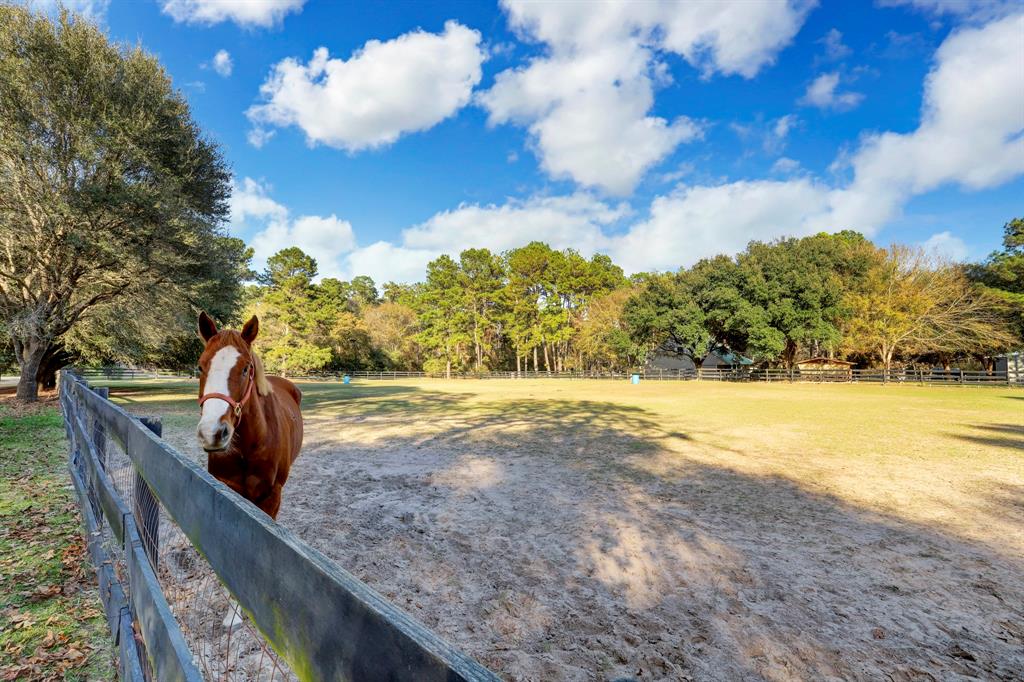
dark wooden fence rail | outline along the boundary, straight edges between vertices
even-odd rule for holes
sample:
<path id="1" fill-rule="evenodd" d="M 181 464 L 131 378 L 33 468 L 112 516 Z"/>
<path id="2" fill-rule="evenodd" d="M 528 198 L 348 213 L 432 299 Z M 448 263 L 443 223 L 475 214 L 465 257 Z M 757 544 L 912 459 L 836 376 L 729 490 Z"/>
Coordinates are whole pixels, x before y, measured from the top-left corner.
<path id="1" fill-rule="evenodd" d="M 93 491 L 99 508 L 123 541 L 129 569 L 130 605 L 108 574 L 109 561 L 95 556 L 112 630 L 123 648 L 123 660 L 138 661 L 138 650 L 129 636 L 132 616 L 139 624 L 146 653 L 159 680 L 201 680 L 154 576 L 147 551 L 159 551 L 142 543 L 132 511 L 118 495 L 105 471 L 85 426 L 87 415 L 103 428 L 104 437 L 117 440 L 142 480 L 213 568 L 219 578 L 300 680 L 353 680 L 494 681 L 499 679 L 490 671 L 464 655 L 391 603 L 283 528 L 159 438 L 139 420 L 94 391 L 71 371 L 61 375 L 61 400 L 71 441 L 72 474 L 92 533 L 97 511 L 84 491 Z M 79 462 L 84 462 L 85 476 L 80 475 Z"/>

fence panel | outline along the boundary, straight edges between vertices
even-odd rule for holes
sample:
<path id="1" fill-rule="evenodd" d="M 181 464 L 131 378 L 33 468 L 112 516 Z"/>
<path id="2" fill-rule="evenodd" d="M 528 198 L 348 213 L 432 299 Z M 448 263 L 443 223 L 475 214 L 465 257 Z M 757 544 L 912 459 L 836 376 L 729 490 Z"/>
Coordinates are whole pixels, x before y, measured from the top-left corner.
<path id="1" fill-rule="evenodd" d="M 273 663 L 269 672 L 285 679 L 391 679 L 493 681 L 497 676 L 457 650 L 355 578 L 277 524 L 143 426 L 138 419 L 91 391 L 82 380 L 67 372 L 61 377 L 62 404 L 78 440 L 88 432 L 80 421 L 83 414 L 104 427 L 106 439 L 125 459 L 111 458 L 97 480 L 113 470 L 113 494 L 121 495 L 121 503 L 110 506 L 123 517 L 124 553 L 117 563 L 146 644 L 147 654 L 157 670 L 157 679 L 181 679 L 171 657 L 180 653 L 172 631 L 160 632 L 172 610 L 182 621 L 189 644 L 207 675 L 230 678 L 243 667 L 239 651 L 215 671 L 201 662 L 217 658 L 204 649 L 200 624 L 188 619 L 188 605 L 203 601 L 227 607 L 227 600 L 206 596 L 204 590 L 221 591 L 218 579 L 229 590 L 247 616 L 292 669 Z M 206 561 L 217 579 L 183 582 L 167 594 L 167 575 L 155 576 L 138 526 L 122 500 L 131 498 L 137 477 L 152 492 L 161 507 L 158 573 L 166 573 L 165 556 L 186 557 L 191 571 L 202 575 Z M 237 679 L 258 679 L 265 671 L 263 659 L 272 653 L 258 642 L 259 665 Z M 176 546 L 166 541 L 164 534 L 179 529 L 188 540 Z M 229 626 L 215 623 L 214 630 L 227 628 L 229 641 L 233 632 Z M 208 648 L 217 649 L 223 642 L 213 641 Z"/>
<path id="2" fill-rule="evenodd" d="M 82 385 L 69 391 L 69 382 L 62 377 L 61 403 L 71 446 L 69 467 L 73 484 L 78 494 L 103 601 L 112 633 L 120 652 L 119 671 L 122 678 L 132 680 L 155 679 L 177 682 L 198 682 L 202 679 L 161 591 L 148 559 L 140 565 L 134 555 L 141 549 L 141 539 L 134 525 L 131 513 L 117 491 L 100 454 L 106 443 L 103 429 L 87 427 L 89 413 L 83 409 L 83 396 L 86 392 L 99 401 L 103 398 Z M 133 623 L 137 623 L 143 635 L 144 650 L 135 639 Z"/>

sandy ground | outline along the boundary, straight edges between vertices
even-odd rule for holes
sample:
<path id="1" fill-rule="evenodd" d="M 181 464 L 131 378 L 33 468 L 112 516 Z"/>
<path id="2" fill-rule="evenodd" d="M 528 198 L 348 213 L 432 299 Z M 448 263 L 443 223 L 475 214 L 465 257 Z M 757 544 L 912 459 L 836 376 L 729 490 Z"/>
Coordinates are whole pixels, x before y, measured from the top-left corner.
<path id="1" fill-rule="evenodd" d="M 597 381 L 551 387 L 554 382 L 437 382 L 307 390 L 305 447 L 285 491 L 280 522 L 468 653 L 509 680 L 609 680 L 624 676 L 647 680 L 917 680 L 1024 679 L 1024 394 L 988 389 L 894 389 L 853 387 L 648 385 L 620 399 L 623 387 Z M 178 418 L 164 435 L 198 457 L 187 419 Z"/>

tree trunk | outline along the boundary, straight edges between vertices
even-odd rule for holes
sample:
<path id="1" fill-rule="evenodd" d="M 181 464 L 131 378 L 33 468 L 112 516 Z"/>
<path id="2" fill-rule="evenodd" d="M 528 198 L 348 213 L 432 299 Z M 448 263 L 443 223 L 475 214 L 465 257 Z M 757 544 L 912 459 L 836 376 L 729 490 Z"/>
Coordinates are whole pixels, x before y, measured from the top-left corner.
<path id="1" fill-rule="evenodd" d="M 551 371 L 551 366 L 549 356 L 548 343 L 543 344 L 544 349 L 544 353 L 545 371 L 550 374 Z"/>
<path id="2" fill-rule="evenodd" d="M 478 373 L 481 371 L 482 359 L 482 352 L 479 337 L 479 323 L 474 319 L 474 338 L 475 360 L 475 368 Z"/>
<path id="3" fill-rule="evenodd" d="M 538 353 L 537 346 L 533 346 L 533 369 L 534 373 L 538 373 Z"/>
<path id="4" fill-rule="evenodd" d="M 784 361 L 788 369 L 793 370 L 797 348 L 796 343 L 791 340 L 787 340 L 783 356 L 784 357 Z"/>
<path id="5" fill-rule="evenodd" d="M 450 379 L 451 377 L 451 362 L 450 358 L 446 358 L 446 374 L 445 372 L 446 379 Z"/>
<path id="6" fill-rule="evenodd" d="M 17 343 L 17 352 L 20 374 L 16 392 L 16 397 L 20 400 L 27 402 L 36 402 L 38 398 L 38 389 L 37 376 L 46 351 L 47 345 L 35 340 Z"/>
<path id="7" fill-rule="evenodd" d="M 516 353 L 516 371 L 517 377 L 520 373 L 521 369 L 521 357 L 517 348 Z"/>
<path id="8" fill-rule="evenodd" d="M 57 343 L 49 346 L 44 354 L 37 372 L 37 383 L 40 390 L 50 391 L 56 388 L 56 372 L 70 363 L 71 358 L 64 348 L 62 344 Z"/>

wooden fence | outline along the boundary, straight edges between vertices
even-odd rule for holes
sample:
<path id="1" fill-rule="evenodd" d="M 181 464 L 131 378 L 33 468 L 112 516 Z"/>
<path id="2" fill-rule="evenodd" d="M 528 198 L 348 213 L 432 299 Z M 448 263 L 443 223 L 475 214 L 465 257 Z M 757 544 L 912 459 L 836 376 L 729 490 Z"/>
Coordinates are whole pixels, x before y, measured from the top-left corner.
<path id="1" fill-rule="evenodd" d="M 1024 375 L 1003 371 L 989 372 L 954 369 L 944 370 L 929 368 L 903 368 L 886 371 L 878 369 L 810 369 L 744 368 L 703 368 L 695 370 L 667 370 L 645 369 L 628 372 L 610 372 L 588 371 L 583 372 L 501 371 L 451 373 L 450 379 L 584 379 L 629 380 L 634 373 L 643 380 L 670 381 L 688 380 L 835 383 L 876 383 L 979 386 L 1024 386 Z M 376 380 L 397 380 L 413 378 L 447 378 L 444 373 L 416 371 L 372 370 L 356 370 L 348 372 L 315 373 L 295 376 L 289 378 L 319 381 L 339 381 L 348 376 L 353 379 Z M 191 378 L 192 374 L 158 369 L 143 369 L 112 367 L 76 369 L 84 378 L 109 381 L 168 378 Z"/>
<path id="2" fill-rule="evenodd" d="M 104 367 L 74 367 L 74 372 L 84 379 L 89 380 L 101 379 L 106 381 L 119 380 L 154 379 L 165 378 L 195 378 L 195 373 L 175 370 L 146 368 L 138 368 L 114 366 Z"/>
<path id="3" fill-rule="evenodd" d="M 81 506 L 104 607 L 118 648 L 120 677 L 127 680 L 196 681 L 204 678 L 154 569 L 164 549 L 157 542 L 163 533 L 152 532 L 156 524 L 176 524 L 269 644 L 291 668 L 285 679 L 316 680 L 379 680 L 496 681 L 497 676 L 464 655 L 367 586 L 283 528 L 165 442 L 144 422 L 107 400 L 102 389 L 93 389 L 73 372 L 61 372 L 61 400 L 70 446 L 70 471 Z M 114 473 L 105 455 L 111 441 L 121 448 L 134 486 L 114 484 L 125 472 Z M 131 489 L 128 501 L 122 493 Z"/>

